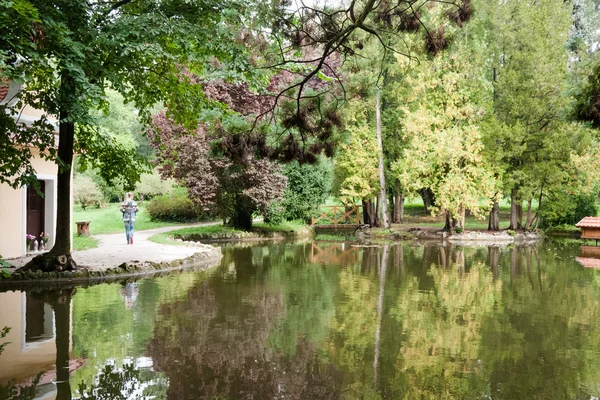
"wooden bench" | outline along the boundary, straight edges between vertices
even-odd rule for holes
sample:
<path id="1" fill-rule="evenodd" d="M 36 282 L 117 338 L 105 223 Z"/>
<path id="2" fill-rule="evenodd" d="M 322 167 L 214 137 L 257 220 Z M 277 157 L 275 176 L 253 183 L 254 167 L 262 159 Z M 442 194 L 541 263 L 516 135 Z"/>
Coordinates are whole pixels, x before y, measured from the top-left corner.
<path id="1" fill-rule="evenodd" d="M 77 228 L 77 235 L 80 236 L 90 236 L 90 232 L 89 227 L 91 221 L 78 221 L 80 222 L 76 222 Z"/>

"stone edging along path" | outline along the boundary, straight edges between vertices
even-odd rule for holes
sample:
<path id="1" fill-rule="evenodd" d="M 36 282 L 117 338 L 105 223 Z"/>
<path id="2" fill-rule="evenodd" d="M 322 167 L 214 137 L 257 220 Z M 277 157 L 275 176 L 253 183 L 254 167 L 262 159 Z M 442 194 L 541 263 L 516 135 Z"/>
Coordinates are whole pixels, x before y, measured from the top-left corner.
<path id="1" fill-rule="evenodd" d="M 0 275 L 0 287 L 8 287 L 58 285 L 78 284 L 88 282 L 114 281 L 129 277 L 153 276 L 165 272 L 187 269 L 204 270 L 218 264 L 222 257 L 221 249 L 205 243 L 210 242 L 225 242 L 296 239 L 310 237 L 314 233 L 312 229 L 304 229 L 297 231 L 275 232 L 266 231 L 258 232 L 232 232 L 205 234 L 175 235 L 174 240 L 180 242 L 172 245 L 151 242 L 147 239 L 152 235 L 190 227 L 189 225 L 167 227 L 135 232 L 134 245 L 126 245 L 124 233 L 93 236 L 100 240 L 99 246 L 93 249 L 73 252 L 73 257 L 80 267 L 77 271 L 51 272 L 34 271 L 13 272 L 8 276 Z M 33 256 L 7 260 L 17 267 L 25 265 Z M 191 225 L 193 226 L 214 225 L 213 223 Z"/>
<path id="2" fill-rule="evenodd" d="M 30 271 L 17 273 L 12 270 L 9 276 L 0 275 L 0 286 L 7 287 L 13 287 L 25 282 L 34 282 L 38 285 L 60 282 L 83 282 L 93 280 L 104 280 L 109 277 L 116 277 L 120 278 L 145 275 L 153 275 L 161 271 L 168 271 L 196 267 L 203 269 L 219 264 L 222 255 L 221 250 L 211 245 L 203 244 L 191 244 L 183 246 L 160 244 L 150 242 L 148 238 L 157 233 L 167 232 L 189 226 L 174 226 L 135 232 L 134 245 L 127 245 L 124 233 L 93 236 L 99 239 L 99 247 L 92 249 L 73 252 L 73 257 L 80 267 L 77 271 L 54 272 Z M 29 256 L 16 259 L 6 260 L 18 268 L 26 264 L 33 257 Z"/>
<path id="3" fill-rule="evenodd" d="M 39 286 L 47 283 L 53 285 L 63 283 L 80 283 L 94 281 L 113 281 L 131 277 L 150 277 L 163 273 L 188 269 L 196 271 L 206 270 L 218 264 L 223 256 L 219 248 L 213 248 L 213 250 L 201 252 L 184 259 L 179 259 L 169 262 L 126 262 L 116 267 L 103 269 L 92 269 L 83 267 L 75 271 L 53 272 L 32 271 L 16 272 L 9 277 L 0 277 L 0 287 L 28 286 L 27 284 Z"/>

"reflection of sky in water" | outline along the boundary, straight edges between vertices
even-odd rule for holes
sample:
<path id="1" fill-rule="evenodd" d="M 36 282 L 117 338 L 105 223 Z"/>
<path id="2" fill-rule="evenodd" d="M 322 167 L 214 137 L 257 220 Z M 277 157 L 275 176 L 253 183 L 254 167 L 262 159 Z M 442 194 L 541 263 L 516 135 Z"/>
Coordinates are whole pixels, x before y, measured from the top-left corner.
<path id="1" fill-rule="evenodd" d="M 324 242 L 224 248 L 223 265 L 207 272 L 189 272 L 123 284 L 107 284 L 78 289 L 68 306 L 57 304 L 51 294 L 0 293 L 0 300 L 15 301 L 15 308 L 22 307 L 10 336 L 0 341 L 11 341 L 0 358 L 0 365 L 11 365 L 12 372 L 0 367 L 0 383 L 6 384 L 11 372 L 23 388 L 32 383 L 25 378 L 46 371 L 37 389 L 37 398 L 55 398 L 56 339 L 64 333 L 51 325 L 67 320 L 72 337 L 61 345 L 69 347 L 70 391 L 77 399 L 79 383 L 85 383 L 85 392 L 106 393 L 110 387 L 119 387 L 123 398 L 189 399 L 216 398 L 471 398 L 590 398 L 599 394 L 600 379 L 599 330 L 600 271 L 584 268 L 575 261 L 580 249 L 576 246 L 546 243 L 536 248 L 447 248 L 406 245 L 355 247 L 352 243 Z M 69 313 L 66 320 L 54 312 Z M 16 374 L 24 365 L 28 374 Z"/>

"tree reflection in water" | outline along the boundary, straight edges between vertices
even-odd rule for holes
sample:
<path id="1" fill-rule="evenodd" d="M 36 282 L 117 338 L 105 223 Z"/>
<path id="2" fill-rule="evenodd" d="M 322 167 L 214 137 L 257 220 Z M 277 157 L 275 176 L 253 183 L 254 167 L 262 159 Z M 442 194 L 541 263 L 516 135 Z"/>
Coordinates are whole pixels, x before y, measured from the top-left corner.
<path id="1" fill-rule="evenodd" d="M 311 264 L 315 250 L 305 246 L 280 245 L 264 247 L 228 249 L 219 276 L 193 287 L 185 300 L 162 306 L 149 350 L 157 368 L 170 378 L 169 399 L 240 398 L 381 398 L 400 399 L 423 398 L 439 399 L 472 398 L 516 399 L 523 398 L 579 398 L 598 394 L 600 363 L 597 356 L 600 335 L 594 333 L 598 327 L 600 289 L 591 273 L 557 259 L 553 247 L 538 254 L 537 247 L 475 248 L 391 245 L 387 257 L 385 248 L 363 248 L 358 259 L 345 265 Z M 341 249 L 328 253 L 345 260 Z M 326 244 L 318 244 L 324 252 Z"/>
<path id="2" fill-rule="evenodd" d="M 54 312 L 56 353 L 55 374 L 56 400 L 64 400 L 91 399 L 98 400 L 164 398 L 167 382 L 146 371 L 135 368 L 133 364 L 125 364 L 121 369 L 112 364 L 106 365 L 95 378 L 93 383 L 80 382 L 77 396 L 73 396 L 70 381 L 71 308 L 72 299 L 77 290 L 72 288 L 60 290 L 46 290 L 30 292 L 32 297 L 51 306 Z M 29 384 L 10 383 L 6 385 L 0 385 L 0 399 L 21 400 L 35 399 L 39 397 L 38 388 L 40 378 L 44 372 L 40 372 Z M 0 353 L 4 346 L 0 346 Z"/>
<path id="3" fill-rule="evenodd" d="M 56 345 L 56 378 L 57 400 L 71 399 L 71 393 L 69 381 L 69 369 L 70 325 L 70 314 L 71 299 L 76 289 L 66 289 L 64 290 L 48 290 L 32 292 L 32 297 L 50 305 L 54 312 L 55 329 L 56 337 L 55 341 Z M 43 372 L 40 372 L 31 384 L 19 385 L 11 384 L 0 387 L 0 392 L 1 398 L 14 399 L 33 399 L 37 396 L 36 387 Z"/>
<path id="4" fill-rule="evenodd" d="M 338 397 L 340 392 L 338 373 L 333 366 L 319 363 L 316 354 L 317 348 L 310 338 L 319 338 L 321 319 L 316 314 L 297 312 L 299 308 L 305 310 L 315 307 L 333 307 L 331 301 L 310 295 L 329 291 L 328 280 L 321 275 L 328 272 L 302 269 L 306 254 L 303 247 L 287 248 L 282 247 L 233 249 L 225 255 L 224 265 L 234 262 L 237 281 L 222 279 L 203 283 L 191 289 L 186 300 L 162 306 L 155 330 L 155 336 L 150 345 L 150 354 L 154 360 L 156 369 L 165 373 L 169 379 L 168 399 L 252 398 L 314 398 L 329 399 Z M 312 322 L 303 327 L 285 321 L 286 311 L 298 319 L 292 322 Z M 274 337 L 270 330 L 277 326 L 285 332 L 286 338 Z M 285 291 L 287 281 L 294 282 L 301 287 Z M 313 329 L 311 333 L 299 336 L 298 329 Z M 292 347 L 286 340 L 295 342 Z"/>
<path id="5" fill-rule="evenodd" d="M 479 398 L 504 399 L 568 399 L 598 397 L 600 384 L 600 273 L 581 267 L 573 260 L 577 250 L 561 244 L 545 244 L 540 247 L 470 248 L 396 244 L 383 247 L 350 248 L 351 244 L 319 243 L 319 252 L 309 243 L 227 248 L 222 265 L 200 279 L 191 274 L 140 283 L 138 298 L 127 310 L 120 300 L 121 286 L 79 293 L 74 316 L 76 357 L 88 357 L 89 369 L 80 375 L 85 381 L 78 391 L 68 388 L 68 354 L 71 305 L 69 292 L 49 294 L 43 297 L 56 313 L 58 384 L 60 398 L 111 399 L 115 398 L 200 399 L 226 398 L 353 399 L 462 399 Z M 102 347 L 102 357 L 95 358 L 98 343 L 85 343 L 99 327 L 105 327 L 111 316 L 120 321 L 129 315 L 139 322 L 108 325 L 105 332 L 89 341 L 108 340 Z M 122 368 L 106 360 L 143 357 L 151 361 L 155 372 L 126 363 Z M 315 254 L 327 254 L 327 260 L 315 258 Z"/>
<path id="6" fill-rule="evenodd" d="M 86 385 L 84 382 L 80 383 L 79 388 L 80 397 L 76 397 L 76 399 L 110 400 L 119 399 L 125 400 L 130 399 L 162 399 L 166 398 L 166 390 L 167 382 L 144 370 L 137 369 L 133 364 L 124 364 L 122 368 L 118 368 L 114 365 L 108 364 L 103 369 L 98 376 L 95 384 Z"/>

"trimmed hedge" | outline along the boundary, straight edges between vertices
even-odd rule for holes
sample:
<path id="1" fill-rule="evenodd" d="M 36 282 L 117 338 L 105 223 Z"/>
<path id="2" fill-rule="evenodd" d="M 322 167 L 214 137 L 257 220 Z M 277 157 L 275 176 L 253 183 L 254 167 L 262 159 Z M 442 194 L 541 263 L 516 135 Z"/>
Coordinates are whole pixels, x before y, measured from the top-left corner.
<path id="1" fill-rule="evenodd" d="M 187 222 L 196 221 L 202 219 L 204 215 L 198 206 L 193 203 L 185 194 L 175 193 L 176 194 L 163 195 L 154 197 L 152 200 L 146 203 L 146 209 L 152 221 Z"/>

